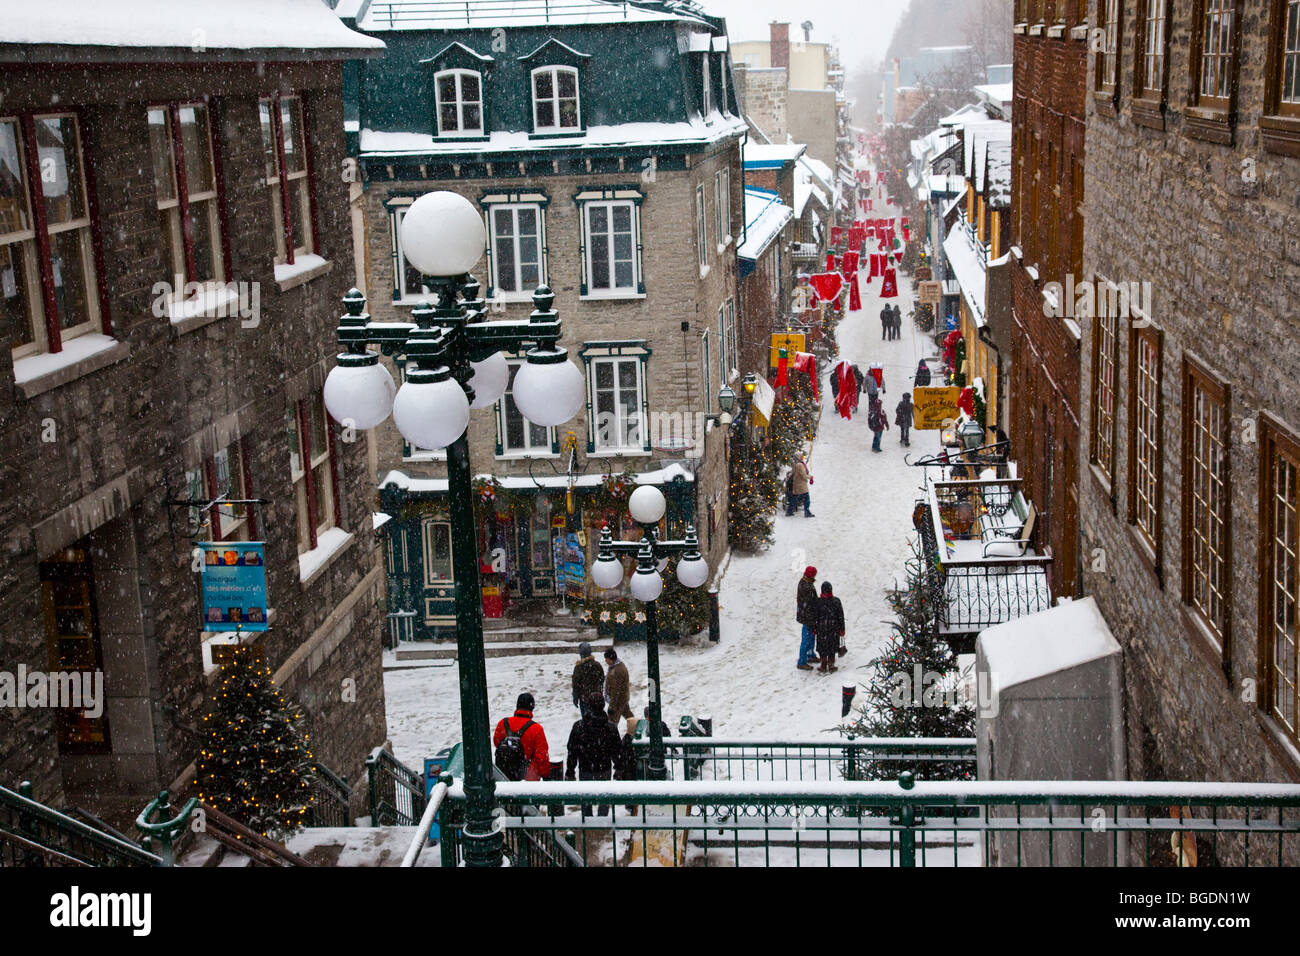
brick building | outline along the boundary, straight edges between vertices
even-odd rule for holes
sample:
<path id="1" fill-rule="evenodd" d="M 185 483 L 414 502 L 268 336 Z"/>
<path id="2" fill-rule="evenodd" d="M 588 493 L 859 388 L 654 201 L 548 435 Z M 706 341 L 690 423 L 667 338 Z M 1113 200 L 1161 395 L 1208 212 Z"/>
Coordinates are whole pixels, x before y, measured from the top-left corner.
<path id="1" fill-rule="evenodd" d="M 1084 230 L 1083 191 L 1087 54 L 1082 6 L 1061 0 L 1045 5 L 1026 1 L 1016 5 L 1012 123 L 1014 158 L 1012 174 L 1011 256 L 1012 318 L 1010 438 L 1029 496 L 1040 510 L 1039 540 L 1054 554 L 1050 572 L 1054 596 L 1079 595 L 1080 395 L 1079 378 L 1081 327 L 1073 318 L 1045 314 L 1064 293 L 1069 274 L 1081 280 Z"/>
<path id="2" fill-rule="evenodd" d="M 347 30 L 319 2 L 290 0 L 252 31 L 226 10 L 206 20 L 200 3 L 184 4 L 128 34 L 112 6 L 57 12 L 48 4 L 8 23 L 0 50 L 0 167 L 3 171 L 3 349 L 0 360 L 0 471 L 5 489 L 0 515 L 0 601 L 7 624 L 0 642 L 0 670 L 102 672 L 104 708 L 0 707 L 0 777 L 33 781 L 38 800 L 133 814 L 163 787 L 183 792 L 191 781 L 207 693 L 217 677 L 211 646 L 230 637 L 204 630 L 192 553 L 194 540 L 265 541 L 269 631 L 243 634 L 259 643 L 280 687 L 303 705 L 316 759 L 354 781 L 363 773 L 363 758 L 386 738 L 380 647 L 382 579 L 376 561 L 370 501 L 374 491 L 361 442 L 350 442 L 325 416 L 319 393 L 336 351 L 330 332 L 352 273 L 346 187 L 335 173 L 343 163 L 341 60 L 380 53 L 382 45 Z M 168 499 L 207 503 L 223 497 L 262 505 L 171 506 Z M 56 31 L 76 14 L 76 40 Z"/>
<path id="3" fill-rule="evenodd" d="M 1094 595 L 1125 652 L 1129 758 L 1136 778 L 1300 780 L 1297 525 L 1300 461 L 1300 404 L 1285 370 L 1295 337 L 1300 278 L 1300 215 L 1293 200 L 1300 175 L 1300 112 L 1295 25 L 1300 2 L 1177 0 L 1170 3 L 1104 0 L 1090 6 L 1090 22 L 1102 30 L 1101 50 L 1089 55 L 1083 275 L 1099 283 L 1097 316 L 1082 321 L 1082 409 L 1079 454 L 1087 458 L 1080 481 L 1084 592 Z"/>
<path id="4" fill-rule="evenodd" d="M 717 393 L 743 373 L 737 336 L 737 247 L 742 229 L 742 136 L 722 21 L 673 4 L 610 4 L 592 0 L 558 9 L 541 1 L 519 4 L 514 18 L 398 1 L 362 6 L 352 23 L 387 42 L 387 56 L 358 66 L 355 151 L 362 173 L 363 283 L 375 321 L 405 321 L 426 293 L 421 277 L 401 256 L 399 226 L 407 205 L 429 190 L 454 190 L 482 208 L 489 239 L 478 273 L 495 316 L 527 317 L 537 285 L 552 287 L 571 356 L 588 377 L 587 411 L 563 426 L 545 430 L 525 422 L 508 394 L 493 407 L 473 412 L 469 430 L 471 462 L 495 482 L 479 510 L 480 553 L 504 573 L 509 596 L 517 600 L 590 597 L 579 556 L 559 557 L 577 539 L 590 564 L 603 522 L 639 535 L 601 477 L 631 471 L 643 482 L 662 483 L 669 498 L 668 532 L 676 535 L 693 520 L 706 558 L 716 568 L 726 549 L 725 435 L 706 419 L 720 414 Z M 379 477 L 388 524 L 390 605 L 414 612 L 413 638 L 447 637 L 454 627 L 444 455 L 407 447 L 390 421 L 377 430 Z M 572 462 L 574 507 L 566 508 Z"/>

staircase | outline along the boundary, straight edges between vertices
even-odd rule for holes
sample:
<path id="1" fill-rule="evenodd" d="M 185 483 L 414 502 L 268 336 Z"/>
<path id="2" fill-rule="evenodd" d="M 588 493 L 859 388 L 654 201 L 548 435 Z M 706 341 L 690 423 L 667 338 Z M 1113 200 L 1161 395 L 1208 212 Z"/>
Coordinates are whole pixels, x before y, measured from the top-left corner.
<path id="1" fill-rule="evenodd" d="M 487 619 L 482 623 L 486 657 L 535 656 L 563 654 L 577 657 L 577 646 L 584 642 L 590 643 L 594 654 L 612 646 L 612 640 L 599 638 L 596 629 L 578 622 L 560 623 L 555 616 L 547 616 L 544 623 L 535 623 L 519 618 Z M 394 654 L 398 662 L 409 661 L 454 660 L 457 656 L 457 646 L 454 637 L 445 640 L 427 641 L 402 644 Z"/>
<path id="2" fill-rule="evenodd" d="M 199 805 L 203 815 L 203 828 L 176 859 L 176 865 L 184 867 L 305 867 L 314 865 L 281 844 L 259 834 L 221 812 L 205 805 Z"/>

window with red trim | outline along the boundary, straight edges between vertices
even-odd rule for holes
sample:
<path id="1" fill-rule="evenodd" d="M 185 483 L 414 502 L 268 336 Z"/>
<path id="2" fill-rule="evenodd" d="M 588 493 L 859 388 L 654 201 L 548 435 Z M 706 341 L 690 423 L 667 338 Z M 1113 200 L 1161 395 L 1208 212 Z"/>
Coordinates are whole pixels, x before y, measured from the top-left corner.
<path id="1" fill-rule="evenodd" d="M 270 193 L 277 264 L 294 264 L 296 255 L 312 254 L 315 250 L 307 141 L 302 97 L 277 95 L 260 100 L 259 106 L 266 186 Z"/>
<path id="2" fill-rule="evenodd" d="M 251 497 L 251 472 L 245 439 L 240 439 L 208 458 L 198 467 L 187 469 L 186 474 L 189 498 L 193 501 L 212 502 L 208 507 L 191 507 L 192 525 L 198 528 L 195 539 L 206 541 L 245 541 L 258 539 L 258 530 L 255 510 L 251 504 L 223 504 L 222 501 L 245 501 Z"/>
<path id="3" fill-rule="evenodd" d="M 61 113 L 0 118 L 0 316 L 13 330 L 13 356 L 61 352 L 66 339 L 102 328 L 95 269 L 95 256 L 79 126 L 75 114 Z"/>
<path id="4" fill-rule="evenodd" d="M 298 550 L 300 554 L 317 548 L 320 533 L 340 524 L 337 507 L 338 487 L 335 440 L 332 425 L 324 407 L 322 395 L 318 395 L 295 402 L 290 408 L 287 436 L 289 441 L 291 472 L 297 514 Z"/>
<path id="5" fill-rule="evenodd" d="M 186 283 L 223 282 L 226 277 L 219 206 L 218 189 L 209 110 L 204 103 L 176 103 L 148 108 L 147 116 L 161 233 L 172 271 L 167 278 L 173 281 L 179 276 Z M 182 298 L 182 288 L 174 288 L 174 298 Z"/>

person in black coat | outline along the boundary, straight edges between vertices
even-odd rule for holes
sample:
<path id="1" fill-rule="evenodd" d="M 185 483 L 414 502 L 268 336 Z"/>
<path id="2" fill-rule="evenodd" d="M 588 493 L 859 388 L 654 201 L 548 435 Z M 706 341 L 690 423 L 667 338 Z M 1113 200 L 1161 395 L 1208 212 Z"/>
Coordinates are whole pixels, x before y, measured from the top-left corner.
<path id="1" fill-rule="evenodd" d="M 914 385 L 920 387 L 925 387 L 930 385 L 931 379 L 931 373 L 923 358 L 918 364 L 914 379 Z"/>
<path id="2" fill-rule="evenodd" d="M 882 326 L 882 340 L 888 339 L 892 320 L 892 311 L 890 306 L 886 304 L 882 309 L 880 314 L 880 318 Z"/>
<path id="3" fill-rule="evenodd" d="M 819 673 L 828 673 L 838 670 L 834 663 L 845 631 L 843 608 L 839 599 L 834 597 L 832 587 L 828 581 L 821 584 L 821 595 L 816 604 L 816 649 L 820 659 Z"/>
<path id="4" fill-rule="evenodd" d="M 900 428 L 901 436 L 901 445 L 910 447 L 909 431 L 913 424 L 913 408 L 910 394 L 905 392 L 896 407 L 896 415 L 895 424 Z"/>
<path id="5" fill-rule="evenodd" d="M 573 781 L 576 767 L 578 780 L 609 780 L 619 755 L 621 742 L 615 726 L 609 723 L 604 712 L 604 696 L 593 694 L 587 702 L 588 706 L 584 716 L 573 724 L 567 746 L 567 759 L 565 780 Z M 609 811 L 608 805 L 601 805 L 599 815 L 607 815 Z M 584 815 L 591 815 L 591 805 L 584 805 L 582 811 Z"/>

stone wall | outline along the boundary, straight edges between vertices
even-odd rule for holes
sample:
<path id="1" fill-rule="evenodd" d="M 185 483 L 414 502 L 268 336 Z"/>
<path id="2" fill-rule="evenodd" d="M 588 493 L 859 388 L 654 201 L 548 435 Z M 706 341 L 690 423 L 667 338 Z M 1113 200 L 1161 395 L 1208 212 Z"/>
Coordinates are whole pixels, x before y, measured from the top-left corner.
<path id="1" fill-rule="evenodd" d="M 788 86 L 788 75 L 786 69 L 771 68 L 767 69 L 748 69 L 736 74 L 737 91 L 747 119 L 774 143 L 783 144 L 789 131 L 788 120 L 789 95 Z"/>
<path id="2" fill-rule="evenodd" d="M 1259 447 L 1255 427 L 1266 414 L 1290 430 L 1300 426 L 1300 400 L 1289 379 L 1300 290 L 1300 216 L 1295 199 L 1300 160 L 1261 149 L 1259 123 L 1265 98 L 1267 2 L 1245 0 L 1236 116 L 1231 145 L 1199 139 L 1188 120 L 1190 4 L 1175 3 L 1171 26 L 1168 104 L 1162 129 L 1135 124 L 1130 83 L 1135 39 L 1125 30 L 1118 111 L 1109 100 L 1090 99 L 1087 114 L 1086 233 L 1083 271 L 1117 281 L 1151 281 L 1153 286 L 1152 324 L 1162 332 L 1162 559 L 1156 568 L 1135 543 L 1127 501 L 1131 333 L 1127 322 L 1120 321 L 1116 487 L 1110 490 L 1094 468 L 1081 477 L 1084 591 L 1095 595 L 1125 653 L 1129 759 L 1135 778 L 1300 780 L 1300 754 L 1254 700 L 1261 671 Z M 1187 612 L 1181 585 L 1184 550 L 1181 513 L 1184 407 L 1181 389 L 1184 357 L 1193 354 L 1229 384 L 1229 515 L 1225 536 L 1231 546 L 1231 574 L 1226 586 L 1231 633 L 1225 655 L 1208 639 Z M 1084 396 L 1093 381 L 1091 322 L 1085 322 L 1081 357 Z M 1087 461 L 1091 409 L 1083 401 L 1080 460 Z M 1133 23 L 1136 3 L 1124 2 L 1125 23 Z"/>
<path id="3" fill-rule="evenodd" d="M 372 483 L 362 442 L 338 441 L 342 525 L 355 539 L 310 585 L 299 582 L 295 506 L 285 436 L 289 403 L 320 387 L 337 351 L 332 332 L 353 273 L 346 186 L 338 174 L 344 157 L 339 67 L 330 65 L 224 66 L 219 71 L 158 65 L 88 71 L 11 70 L 0 85 L 8 110 L 77 110 L 94 200 L 94 231 L 113 333 L 129 350 L 127 357 L 28 399 L 14 389 L 0 389 L 0 478 L 7 489 L 0 507 L 0 606 L 9 624 L 0 638 L 0 668 L 49 666 L 37 564 L 85 530 L 113 528 L 94 553 L 97 573 L 114 582 L 123 604 L 102 608 L 106 679 L 131 682 L 132 710 L 109 714 L 110 735 L 125 747 L 111 759 L 59 755 L 51 710 L 0 710 L 0 776 L 7 785 L 33 779 L 38 799 L 58 803 L 73 790 L 146 799 L 174 781 L 194 758 L 211 675 L 205 676 L 200 651 L 200 617 L 185 509 L 168 509 L 163 499 L 186 496 L 185 471 L 195 450 L 214 444 L 217 432 L 247 441 L 254 497 L 268 499 L 256 516 L 266 547 L 269 602 L 276 614 L 263 642 L 268 662 L 308 711 L 312 751 L 324 764 L 358 782 L 366 752 L 386 739 L 380 648 L 381 615 L 373 585 Z M 181 334 L 152 312 L 154 283 L 173 279 L 158 223 L 146 104 L 212 94 L 215 157 L 224 179 L 229 279 L 261 287 L 258 322 L 230 316 Z M 284 292 L 276 285 L 270 196 L 265 186 L 257 100 L 276 89 L 305 91 L 319 254 L 331 263 L 327 272 Z M 312 661 L 297 654 L 345 603 L 349 608 L 345 628 L 329 624 L 337 638 Z M 0 379 L 13 377 L 9 348 L 0 349 Z M 351 678 L 356 703 L 343 702 L 343 678 Z M 98 493 L 110 485 L 119 489 L 109 500 Z M 40 440 L 50 422 L 56 439 Z"/>

